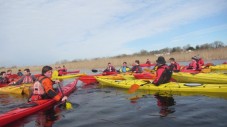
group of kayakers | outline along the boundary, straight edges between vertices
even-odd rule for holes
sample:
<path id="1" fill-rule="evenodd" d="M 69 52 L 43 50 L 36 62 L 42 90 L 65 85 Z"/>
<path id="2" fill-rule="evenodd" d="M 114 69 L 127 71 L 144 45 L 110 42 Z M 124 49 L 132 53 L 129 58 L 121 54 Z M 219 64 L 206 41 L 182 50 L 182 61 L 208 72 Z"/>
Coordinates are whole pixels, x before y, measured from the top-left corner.
<path id="1" fill-rule="evenodd" d="M 174 58 L 171 58 L 169 59 L 170 65 L 167 65 L 166 62 L 165 58 L 163 56 L 159 56 L 154 67 L 154 69 L 156 72 L 156 77 L 152 83 L 156 85 L 157 85 L 169 82 L 171 78 L 172 74 L 172 72 L 178 72 L 181 70 L 181 66 L 176 62 Z M 135 62 L 131 69 L 128 65 L 127 67 L 127 62 L 123 62 L 123 64 L 120 68 L 119 70 L 116 70 L 114 66 L 109 62 L 107 68 L 103 71 L 106 72 L 118 72 L 122 73 L 129 72 L 138 73 L 142 73 L 143 71 L 141 65 L 140 67 L 140 62 L 139 60 L 135 60 Z M 184 69 L 196 71 L 200 71 L 204 65 L 204 62 L 202 58 L 197 55 L 192 57 L 192 61 L 189 63 L 190 64 L 182 69 Z M 147 59 L 146 64 L 150 65 L 151 63 L 149 59 Z"/>
<path id="2" fill-rule="evenodd" d="M 0 73 L 1 77 L 0 78 L 0 83 L 8 83 L 11 85 L 27 84 L 30 83 L 36 84 L 37 80 L 39 82 L 36 89 L 32 89 L 34 90 L 30 93 L 33 93 L 30 99 L 31 100 L 41 99 L 52 98 L 57 101 L 61 100 L 64 101 L 68 98 L 65 96 L 60 96 L 57 91 L 54 90 L 53 87 L 54 84 L 59 84 L 60 82 L 59 80 L 53 81 L 51 80 L 52 72 L 52 67 L 48 66 L 44 66 L 42 69 L 41 76 L 37 77 L 31 74 L 30 69 L 24 69 L 24 74 L 20 74 L 21 78 L 16 81 L 10 82 L 9 77 L 8 77 L 11 73 L 13 71 L 8 71 L 6 72 L 4 71 Z M 179 72 L 181 67 L 180 66 L 175 60 L 174 58 L 169 58 L 170 64 L 171 65 L 167 65 L 166 62 L 165 58 L 163 56 L 159 56 L 156 62 L 154 69 L 156 72 L 156 78 L 151 82 L 155 85 L 158 85 L 169 82 L 171 78 L 173 70 L 175 72 Z M 123 62 L 123 64 L 120 68 L 119 70 L 116 70 L 114 66 L 109 62 L 107 68 L 103 71 L 106 72 L 117 72 L 117 71 L 122 73 L 129 72 L 138 73 L 142 73 L 143 71 L 139 60 L 135 60 L 135 62 L 131 68 L 127 66 L 127 62 Z M 198 56 L 194 56 L 193 58 L 192 56 L 192 62 L 188 65 L 186 69 L 199 70 L 204 65 L 204 61 L 200 58 Z M 59 67 L 55 69 L 60 73 L 68 71 L 67 70 L 65 66 L 63 64 L 63 68 Z M 150 60 L 148 58 L 146 64 L 151 64 Z M 39 94 L 41 90 L 41 94 L 37 95 L 38 92 Z M 39 87 L 39 83 L 41 84 Z"/>
<path id="3" fill-rule="evenodd" d="M 142 73 L 142 69 L 140 65 L 140 61 L 139 60 L 135 60 L 134 66 L 131 68 L 127 66 L 127 62 L 123 62 L 123 64 L 120 68 L 119 70 L 116 70 L 114 66 L 109 62 L 106 68 L 103 72 L 118 72 L 122 73 L 131 72 L 138 73 Z"/>
<path id="4" fill-rule="evenodd" d="M 11 69 L 10 69 L 6 71 L 2 71 L 0 74 L 0 84 L 7 84 L 13 81 L 15 77 L 19 77 L 15 74 L 13 76 L 12 71 Z"/>
<path id="5" fill-rule="evenodd" d="M 52 76 L 52 67 L 48 66 L 44 66 L 42 69 L 41 76 L 35 76 L 31 74 L 30 69 L 26 68 L 25 70 L 24 68 L 24 74 L 18 79 L 14 81 L 10 81 L 9 78 L 11 74 L 12 71 L 6 71 L 8 72 L 2 71 L 0 74 L 0 84 L 18 85 L 23 84 L 34 84 L 33 87 L 33 89 L 31 89 L 31 94 L 29 98 L 31 98 L 28 100 L 33 101 L 39 99 L 48 99 L 52 98 L 56 100 L 57 101 L 61 100 L 64 101 L 67 99 L 67 96 L 62 96 L 58 94 L 58 91 L 60 90 L 55 90 L 53 87 L 54 84 L 58 84 L 61 82 L 58 80 L 54 81 L 53 82 L 51 78 Z M 36 86 L 34 85 L 38 83 L 40 83 L 41 84 Z"/>

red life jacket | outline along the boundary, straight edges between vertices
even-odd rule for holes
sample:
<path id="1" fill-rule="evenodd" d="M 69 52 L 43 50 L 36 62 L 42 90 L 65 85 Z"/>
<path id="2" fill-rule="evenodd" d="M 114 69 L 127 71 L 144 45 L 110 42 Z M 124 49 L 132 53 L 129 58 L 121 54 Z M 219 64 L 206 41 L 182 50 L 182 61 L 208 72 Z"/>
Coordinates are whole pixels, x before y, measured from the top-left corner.
<path id="1" fill-rule="evenodd" d="M 198 61 L 198 65 L 199 64 L 202 66 L 204 66 L 204 62 L 203 59 L 200 58 Z"/>
<path id="2" fill-rule="evenodd" d="M 25 84 L 29 83 L 33 83 L 33 80 L 30 74 L 29 76 L 25 76 L 22 83 L 26 83 Z"/>
<path id="3" fill-rule="evenodd" d="M 162 84 L 167 83 L 170 81 L 172 75 L 172 71 L 169 67 L 169 65 L 168 67 L 165 63 L 164 65 L 158 66 L 158 68 L 156 72 L 157 76 L 156 74 L 156 78 L 153 82 L 153 84 L 158 85 Z"/>

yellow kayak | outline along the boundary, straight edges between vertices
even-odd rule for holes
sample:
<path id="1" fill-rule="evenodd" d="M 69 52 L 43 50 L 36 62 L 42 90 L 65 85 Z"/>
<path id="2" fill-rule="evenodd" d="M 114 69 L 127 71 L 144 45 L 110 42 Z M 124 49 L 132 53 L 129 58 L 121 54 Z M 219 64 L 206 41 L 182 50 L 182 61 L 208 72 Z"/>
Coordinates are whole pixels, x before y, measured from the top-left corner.
<path id="1" fill-rule="evenodd" d="M 221 65 L 212 66 L 208 67 L 212 70 L 227 70 L 227 64 L 219 64 Z"/>
<path id="2" fill-rule="evenodd" d="M 195 74 L 180 72 L 176 73 L 173 73 L 172 78 L 174 78 L 177 82 L 190 83 L 201 83 L 218 84 L 227 84 L 227 74 L 215 73 L 201 73 Z"/>
<path id="3" fill-rule="evenodd" d="M 57 76 L 53 76 L 52 74 L 52 80 L 61 79 L 66 79 L 78 77 L 86 75 L 87 74 L 73 74 L 69 75 Z"/>
<path id="4" fill-rule="evenodd" d="M 227 93 L 227 84 L 208 84 L 190 83 L 180 83 L 172 82 L 164 84 L 158 85 L 160 86 L 155 86 L 154 84 L 139 80 L 117 80 L 103 79 L 96 77 L 96 78 L 100 84 L 106 86 L 110 86 L 122 88 L 128 89 L 131 88 L 132 85 L 136 84 L 140 86 L 138 89 L 143 90 L 161 91 L 172 91 L 179 92 L 177 91 L 184 92 L 194 92 L 201 93 L 199 92 L 217 93 Z"/>
<path id="5" fill-rule="evenodd" d="M 24 94 L 29 95 L 29 90 L 31 86 L 31 84 L 23 84 L 21 85 L 13 85 L 0 88 L 0 93 L 5 93 L 20 94 Z"/>
<path id="6" fill-rule="evenodd" d="M 124 80 L 124 77 L 122 75 L 118 74 L 119 75 L 112 75 L 100 76 L 96 76 L 96 77 L 104 79 L 108 79 L 117 80 Z"/>

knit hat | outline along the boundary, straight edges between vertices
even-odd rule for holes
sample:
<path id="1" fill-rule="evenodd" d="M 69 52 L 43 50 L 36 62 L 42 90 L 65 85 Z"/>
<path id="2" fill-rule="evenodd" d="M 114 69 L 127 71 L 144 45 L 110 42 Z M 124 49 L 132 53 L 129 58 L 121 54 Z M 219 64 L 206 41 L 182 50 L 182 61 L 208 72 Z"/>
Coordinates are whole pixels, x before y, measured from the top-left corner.
<path id="1" fill-rule="evenodd" d="M 166 64 L 165 58 L 163 56 L 159 56 L 157 60 L 155 61 L 159 64 Z"/>

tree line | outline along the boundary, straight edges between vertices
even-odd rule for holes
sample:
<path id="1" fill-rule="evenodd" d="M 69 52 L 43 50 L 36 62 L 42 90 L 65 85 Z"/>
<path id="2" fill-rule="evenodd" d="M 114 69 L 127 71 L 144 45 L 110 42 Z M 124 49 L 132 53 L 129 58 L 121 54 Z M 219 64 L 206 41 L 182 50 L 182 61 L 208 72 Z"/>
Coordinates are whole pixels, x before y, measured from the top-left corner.
<path id="1" fill-rule="evenodd" d="M 212 49 L 218 48 L 227 47 L 222 41 L 215 41 L 211 43 L 200 44 L 202 45 L 197 45 L 194 47 L 189 44 L 186 45 L 182 47 L 176 46 L 178 47 L 168 48 L 168 47 L 158 50 L 148 51 L 143 49 L 139 52 L 134 53 L 130 55 L 128 54 L 123 54 L 111 57 L 94 58 L 91 60 L 96 60 L 104 58 L 118 58 L 132 56 L 138 56 L 149 55 L 162 54 L 169 53 L 180 52 L 192 50 L 191 51 L 197 50 Z M 58 61 L 54 64 L 62 64 L 70 62 L 77 62 L 82 61 L 86 61 L 89 59 L 76 59 L 71 61 L 65 60 Z"/>
<path id="2" fill-rule="evenodd" d="M 138 55 L 136 56 L 149 55 L 153 55 L 158 54 L 169 53 L 180 52 L 187 51 L 192 50 L 190 51 L 199 50 L 210 49 L 214 49 L 218 48 L 227 47 L 222 41 L 215 41 L 211 43 L 206 43 L 201 45 L 197 45 L 194 47 L 189 44 L 186 45 L 182 47 L 176 46 L 178 47 L 168 48 L 168 47 L 158 50 L 154 50 L 150 51 L 144 50 L 144 49 L 139 52 L 137 52 L 131 55 L 123 54 L 116 56 L 114 56 L 114 58 L 118 58 L 122 57 L 131 56 Z"/>

